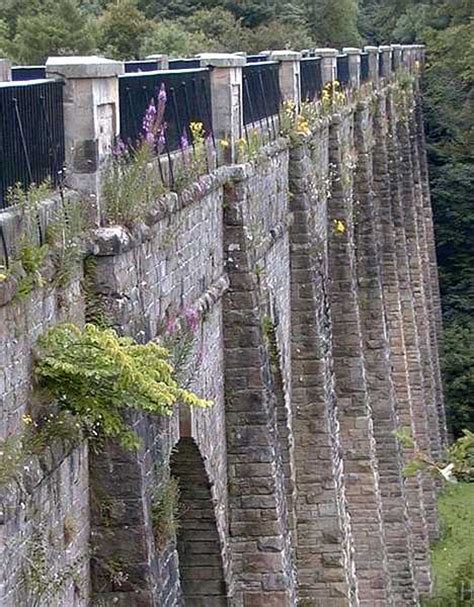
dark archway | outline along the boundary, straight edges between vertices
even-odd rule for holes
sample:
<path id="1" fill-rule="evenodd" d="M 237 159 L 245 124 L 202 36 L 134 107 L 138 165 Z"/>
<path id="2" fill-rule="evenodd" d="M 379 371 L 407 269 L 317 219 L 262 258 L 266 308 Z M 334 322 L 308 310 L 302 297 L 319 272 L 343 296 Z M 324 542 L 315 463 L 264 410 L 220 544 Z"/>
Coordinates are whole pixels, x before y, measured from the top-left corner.
<path id="1" fill-rule="evenodd" d="M 171 459 L 171 474 L 179 481 L 181 514 L 177 537 L 177 546 L 179 558 L 179 568 L 185 607 L 219 607 L 227 606 L 226 591 L 222 562 L 221 547 L 217 530 L 215 514 L 210 485 L 202 458 L 196 443 L 190 438 L 182 438 L 177 445 Z"/>

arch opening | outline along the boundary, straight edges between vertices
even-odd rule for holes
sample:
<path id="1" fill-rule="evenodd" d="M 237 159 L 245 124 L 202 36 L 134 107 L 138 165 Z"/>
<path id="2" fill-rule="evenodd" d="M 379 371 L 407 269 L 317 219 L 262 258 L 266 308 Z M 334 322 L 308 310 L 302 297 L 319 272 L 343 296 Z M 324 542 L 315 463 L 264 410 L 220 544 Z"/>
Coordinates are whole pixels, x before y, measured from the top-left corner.
<path id="1" fill-rule="evenodd" d="M 177 533 L 177 547 L 179 559 L 179 568 L 183 600 L 185 607 L 219 607 L 227 606 L 226 591 L 221 549 L 210 485 L 202 457 L 194 440 L 190 438 L 181 438 L 174 451 L 170 462 L 171 474 L 178 480 L 180 495 L 180 521 Z"/>

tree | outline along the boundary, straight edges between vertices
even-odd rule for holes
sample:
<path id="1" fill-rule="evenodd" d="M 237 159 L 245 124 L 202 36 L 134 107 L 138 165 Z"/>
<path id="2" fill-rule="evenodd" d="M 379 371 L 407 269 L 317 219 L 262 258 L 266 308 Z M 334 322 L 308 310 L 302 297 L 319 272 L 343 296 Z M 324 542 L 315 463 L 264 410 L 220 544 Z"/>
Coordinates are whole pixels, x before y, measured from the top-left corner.
<path id="1" fill-rule="evenodd" d="M 301 7 L 303 8 L 305 20 L 312 37 L 317 41 L 318 45 L 340 47 L 345 46 L 356 45 L 360 43 L 360 36 L 357 29 L 358 7 L 357 0 L 301 0 Z"/>
<path id="2" fill-rule="evenodd" d="M 180 22 L 162 21 L 154 26 L 144 38 L 140 51 L 142 56 L 157 53 L 165 53 L 173 57 L 189 57 L 201 52 L 210 51 L 221 51 L 223 50 L 219 42 L 208 38 L 201 31 L 189 32 Z"/>
<path id="3" fill-rule="evenodd" d="M 98 32 L 99 48 L 109 56 L 115 58 L 125 60 L 138 58 L 141 44 L 144 36 L 152 27 L 152 23 L 148 21 L 143 13 L 139 10 L 136 0 L 120 0 L 115 4 L 111 4 L 106 10 L 101 17 L 98 26 Z"/>
<path id="4" fill-rule="evenodd" d="M 232 13 L 220 7 L 217 7 L 210 10 L 201 9 L 182 22 L 185 28 L 193 34 L 200 33 L 210 40 L 219 45 L 221 49 L 230 52 L 245 50 L 247 49 L 248 28 L 242 27 L 241 21 L 235 17 Z"/>
<path id="5" fill-rule="evenodd" d="M 262 25 L 249 31 L 249 33 L 246 50 L 249 52 L 257 53 L 264 50 L 289 49 L 296 49 L 306 48 L 314 46 L 314 41 L 305 25 L 294 24 L 284 21 L 278 20 L 274 20 L 266 24 Z"/>
<path id="6" fill-rule="evenodd" d="M 87 54 L 94 50 L 95 43 L 89 23 L 84 17 L 74 0 L 58 0 L 45 3 L 43 12 L 19 16 L 16 22 L 16 32 L 10 47 L 10 54 L 15 61 L 28 64 L 40 64 L 45 62 L 48 56 L 73 54 Z"/>
<path id="7" fill-rule="evenodd" d="M 454 437 L 458 439 L 464 429 L 474 432 L 474 417 L 473 413 L 474 405 L 474 321 L 466 319 L 462 320 L 456 318 L 446 324 L 444 333 L 445 347 L 447 354 L 444 361 L 445 391 L 448 424 Z"/>

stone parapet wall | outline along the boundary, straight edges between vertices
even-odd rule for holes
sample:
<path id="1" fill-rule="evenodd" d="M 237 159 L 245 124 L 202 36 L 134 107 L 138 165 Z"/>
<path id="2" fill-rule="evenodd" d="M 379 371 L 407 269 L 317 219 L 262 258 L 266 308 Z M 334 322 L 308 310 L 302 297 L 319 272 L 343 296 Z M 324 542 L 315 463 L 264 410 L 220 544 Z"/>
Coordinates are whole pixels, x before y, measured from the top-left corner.
<path id="1" fill-rule="evenodd" d="M 394 434 L 400 427 L 409 428 L 418 447 L 438 458 L 446 441 L 438 353 L 440 327 L 439 298 L 420 99 L 415 86 L 402 89 L 396 79 L 373 90 L 370 86 L 338 110 L 321 118 L 310 136 L 277 140 L 259 150 L 251 162 L 221 167 L 180 192 L 163 196 L 140 225 L 97 228 L 75 278 L 63 289 L 48 283 L 20 299 L 0 282 L 0 339 L 1 437 L 14 435 L 22 428 L 32 392 L 32 349 L 39 335 L 64 319 L 80 325 L 99 316 L 119 333 L 143 343 L 168 335 L 179 318 L 192 317 L 194 340 L 185 382 L 200 396 L 214 401 L 211 408 L 189 410 L 179 406 L 169 419 L 135 414 L 127 419 L 141 437 L 141 448 L 132 452 L 110 442 L 99 452 L 88 452 L 88 445 L 50 445 L 47 454 L 20 472 L 18 481 L 0 489 L 1 513 L 0 603 L 5 607 L 35 604 L 23 579 L 29 570 L 32 543 L 48 542 L 48 564 L 65 578 L 51 602 L 36 596 L 37 605 L 72 606 L 172 607 L 176 605 L 249 607 L 305 605 L 319 607 L 414 605 L 430 591 L 429 540 L 437 536 L 436 485 L 429 477 L 403 478 L 403 470 L 411 451 L 400 446 Z M 167 488 L 172 476 L 180 486 L 181 527 L 163 539 L 153 529 L 153 499 Z"/>

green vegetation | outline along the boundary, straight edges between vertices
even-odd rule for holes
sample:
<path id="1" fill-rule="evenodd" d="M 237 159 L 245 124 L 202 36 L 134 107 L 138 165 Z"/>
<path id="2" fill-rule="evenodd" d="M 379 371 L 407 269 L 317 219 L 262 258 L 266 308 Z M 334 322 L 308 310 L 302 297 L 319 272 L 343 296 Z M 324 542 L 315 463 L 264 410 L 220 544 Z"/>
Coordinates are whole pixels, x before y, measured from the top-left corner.
<path id="1" fill-rule="evenodd" d="M 83 330 L 71 324 L 63 324 L 55 327 L 39 339 L 35 368 L 40 387 L 46 394 L 49 401 L 57 402 L 58 406 L 73 413 L 80 422 L 85 434 L 92 439 L 114 438 L 126 448 L 135 449 L 139 444 L 138 437 L 127 425 L 126 416 L 128 411 L 136 410 L 154 414 L 171 415 L 177 403 L 205 407 L 210 403 L 179 387 L 172 366 L 168 363 L 169 352 L 152 341 L 142 345 L 127 337 L 120 337 L 111 329 L 102 329 L 92 324 L 86 325 Z"/>
<path id="2" fill-rule="evenodd" d="M 0 486 L 12 481 L 20 476 L 31 457 L 43 455 L 46 448 L 52 445 L 55 440 L 62 440 L 72 446 L 79 442 L 81 435 L 81 426 L 68 412 L 61 412 L 56 414 L 52 413 L 42 418 L 38 421 L 34 421 L 30 415 L 23 415 L 23 431 L 0 440 Z"/>
<path id="3" fill-rule="evenodd" d="M 156 548 L 161 552 L 170 541 L 174 538 L 179 527 L 180 510 L 179 499 L 180 493 L 178 480 L 172 476 L 162 487 L 154 491 L 151 498 L 151 518 L 155 541 Z"/>
<path id="4" fill-rule="evenodd" d="M 432 554 L 435 582 L 435 591 L 433 599 L 423 604 L 427 607 L 456 607 L 460 605 L 472 605 L 471 590 L 474 584 L 474 483 L 460 483 L 456 485 L 447 485 L 441 495 L 439 501 L 439 508 L 442 520 L 442 538 L 435 546 Z"/>
<path id="5" fill-rule="evenodd" d="M 49 55 L 82 54 L 99 52 L 118 59 L 132 59 L 159 51 L 175 56 L 187 56 L 206 51 L 238 51 L 257 52 L 270 48 L 302 48 L 318 45 L 355 44 L 361 40 L 357 30 L 357 0 L 288 0 L 281 3 L 276 0 L 202 0 L 197 2 L 190 0 L 108 0 L 4 0 L 0 22 L 0 53 L 20 63 L 43 63 Z"/>

